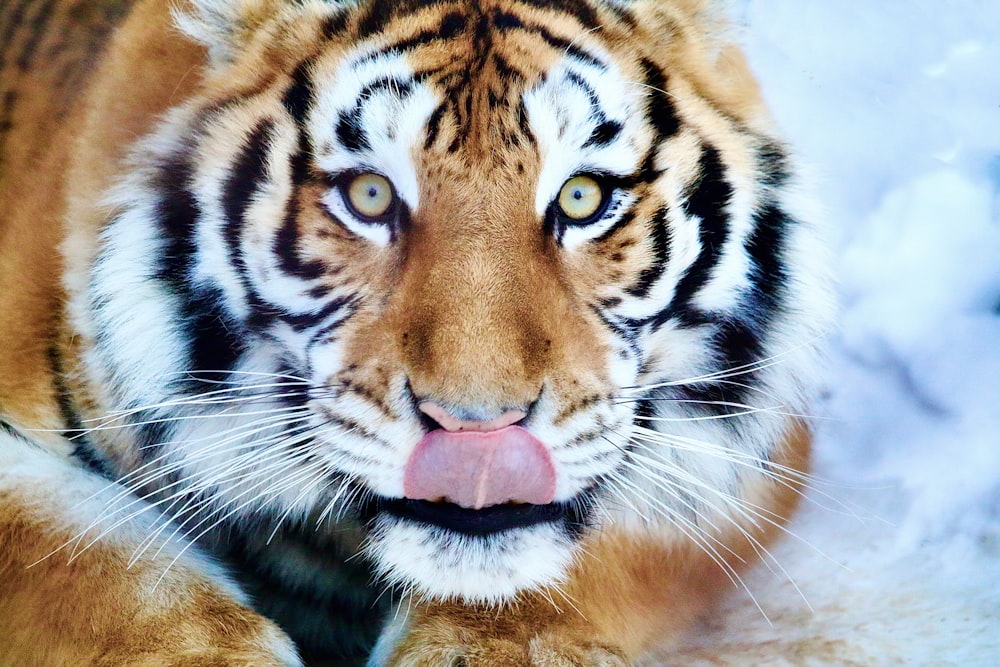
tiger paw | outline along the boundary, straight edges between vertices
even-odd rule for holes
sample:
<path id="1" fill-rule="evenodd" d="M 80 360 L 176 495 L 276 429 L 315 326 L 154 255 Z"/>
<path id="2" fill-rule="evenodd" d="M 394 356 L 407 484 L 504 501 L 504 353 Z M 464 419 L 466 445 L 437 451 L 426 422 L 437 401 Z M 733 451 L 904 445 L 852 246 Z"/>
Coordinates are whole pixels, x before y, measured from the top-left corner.
<path id="1" fill-rule="evenodd" d="M 209 664 L 215 667 L 301 667 L 301 663 L 291 642 L 275 628 L 267 627 L 262 633 L 240 637 L 231 637 L 224 641 L 216 642 L 214 646 L 196 646 L 191 642 L 179 639 L 175 642 L 154 641 L 159 646 L 153 647 L 134 644 L 113 649 L 103 654 L 94 664 L 104 667 L 201 667 Z"/>
<path id="2" fill-rule="evenodd" d="M 221 605 L 216 610 L 217 616 L 201 618 L 195 613 L 173 625 L 163 625 L 160 632 L 150 632 L 150 628 L 125 630 L 110 640 L 95 663 L 102 667 L 202 667 L 208 665 L 215 667 L 301 667 L 302 663 L 291 640 L 273 623 L 248 611 L 235 614 Z"/>
<path id="3" fill-rule="evenodd" d="M 436 604 L 409 611 L 407 619 L 388 631 L 370 663 L 370 667 L 629 667 L 631 663 L 622 650 L 596 641 L 594 629 L 577 616 L 561 614 L 543 605 L 519 605 L 508 610 L 475 609 L 456 604 Z"/>

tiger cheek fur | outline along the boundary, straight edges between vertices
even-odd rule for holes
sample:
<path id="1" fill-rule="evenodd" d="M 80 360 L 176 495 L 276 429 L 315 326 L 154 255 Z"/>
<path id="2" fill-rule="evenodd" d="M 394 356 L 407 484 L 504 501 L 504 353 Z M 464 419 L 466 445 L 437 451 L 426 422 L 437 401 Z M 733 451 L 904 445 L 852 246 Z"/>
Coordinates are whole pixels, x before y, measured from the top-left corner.
<path id="1" fill-rule="evenodd" d="M 808 467 L 809 431 L 795 415 L 807 409 L 818 337 L 830 319 L 822 248 L 796 203 L 793 173 L 745 63 L 711 4 L 699 0 L 431 1 L 190 0 L 174 12 L 157 0 L 93 3 L 120 24 L 92 77 L 70 70 L 79 91 L 52 88 L 51 109 L 79 92 L 74 111 L 51 131 L 13 128 L 0 197 L 11 203 L 0 247 L 6 267 L 0 301 L 19 315 L 0 323 L 0 339 L 32 352 L 32 363 L 0 350 L 0 455 L 0 534 L 25 546 L 0 562 L 0 578 L 42 610 L 46 588 L 16 573 L 75 534 L 113 536 L 79 560 L 113 579 L 121 606 L 67 582 L 65 600 L 121 626 L 148 592 L 122 563 L 170 570 L 150 617 L 171 617 L 186 599 L 208 594 L 215 612 L 191 607 L 191 627 L 232 626 L 240 636 L 177 645 L 197 658 L 216 654 L 256 664 L 296 664 L 286 640 L 203 553 L 224 562 L 258 610 L 285 629 L 308 660 L 358 662 L 379 666 L 537 667 L 623 665 L 678 637 L 774 538 L 792 511 Z M 53 24 L 2 9 L 0 20 L 37 27 L 44 45 L 82 16 L 72 0 L 57 0 Z M 106 506 L 68 509 L 99 475 L 113 483 Z M 0 658 L 37 665 L 28 641 L 6 644 L 0 618 Z M 46 506 L 23 471 L 42 460 L 54 496 Z M 144 651 L 142 639 L 123 632 L 114 658 Z M 18 79 L 6 106 L 43 93 Z M 40 610 L 21 624 L 44 635 L 53 620 Z M 26 309 L 19 282 L 47 297 Z M 94 638 L 68 633 L 60 655 Z M 52 450 L 51 460 L 29 454 L 23 439 Z M 109 27 L 97 21 L 86 34 L 98 43 Z M 16 174 L 44 165 L 33 183 Z M 54 266 L 56 238 L 66 267 Z"/>

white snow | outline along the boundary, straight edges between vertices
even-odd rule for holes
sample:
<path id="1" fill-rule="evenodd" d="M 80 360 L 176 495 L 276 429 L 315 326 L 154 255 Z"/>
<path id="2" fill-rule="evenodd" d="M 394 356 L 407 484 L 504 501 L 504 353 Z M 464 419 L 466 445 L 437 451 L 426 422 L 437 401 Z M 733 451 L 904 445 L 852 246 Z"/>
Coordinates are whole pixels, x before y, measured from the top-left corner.
<path id="1" fill-rule="evenodd" d="M 833 333 L 825 399 L 816 408 L 818 431 L 816 474 L 824 479 L 791 527 L 805 542 L 786 540 L 774 553 L 803 592 L 800 598 L 784 575 L 774 576 L 762 568 L 750 575 L 747 585 L 771 619 L 769 624 L 743 593 L 709 621 L 682 656 L 658 659 L 658 665 L 1000 665 L 1000 3 L 992 0 L 913 0 L 889 2 L 811 0 L 734 0 L 732 11 L 742 28 L 740 34 L 781 130 L 816 177 L 816 195 L 829 214 L 843 305 L 840 329 Z"/>

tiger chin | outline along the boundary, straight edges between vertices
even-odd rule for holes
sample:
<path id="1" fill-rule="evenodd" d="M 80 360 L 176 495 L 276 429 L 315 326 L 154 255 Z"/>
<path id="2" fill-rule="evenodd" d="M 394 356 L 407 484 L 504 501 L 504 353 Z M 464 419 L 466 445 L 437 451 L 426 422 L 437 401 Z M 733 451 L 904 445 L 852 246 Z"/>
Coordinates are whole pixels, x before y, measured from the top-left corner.
<path id="1" fill-rule="evenodd" d="M 791 162 L 717 6 L 695 0 L 349 0 L 58 1 L 8 3 L 0 12 L 6 56 L 0 160 L 0 635 L 0 663 L 14 665 L 336 665 L 510 667 L 626 665 L 671 649 L 783 529 L 807 478 L 811 434 L 804 418 L 815 381 L 816 343 L 831 318 L 822 244 L 799 195 Z"/>

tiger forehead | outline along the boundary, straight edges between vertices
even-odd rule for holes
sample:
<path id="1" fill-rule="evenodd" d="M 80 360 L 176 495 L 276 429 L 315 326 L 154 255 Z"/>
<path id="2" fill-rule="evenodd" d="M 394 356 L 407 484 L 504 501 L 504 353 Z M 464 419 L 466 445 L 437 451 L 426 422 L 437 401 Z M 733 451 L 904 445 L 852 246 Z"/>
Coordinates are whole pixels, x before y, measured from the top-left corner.
<path id="1" fill-rule="evenodd" d="M 502 144 L 520 144 L 531 139 L 523 103 L 524 94 L 541 83 L 558 63 L 568 58 L 600 71 L 607 70 L 611 65 L 608 54 L 592 45 L 580 44 L 587 31 L 583 24 L 565 17 L 555 20 L 510 3 L 489 3 L 483 2 L 446 6 L 435 12 L 428 11 L 398 19 L 399 29 L 390 32 L 393 40 L 379 53 L 389 52 L 404 55 L 412 69 L 414 80 L 431 88 L 441 103 L 428 122 L 426 148 L 440 140 L 441 125 L 452 123 L 456 131 L 446 144 L 452 152 L 460 145 L 497 147 L 497 139 Z"/>

